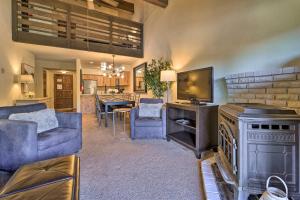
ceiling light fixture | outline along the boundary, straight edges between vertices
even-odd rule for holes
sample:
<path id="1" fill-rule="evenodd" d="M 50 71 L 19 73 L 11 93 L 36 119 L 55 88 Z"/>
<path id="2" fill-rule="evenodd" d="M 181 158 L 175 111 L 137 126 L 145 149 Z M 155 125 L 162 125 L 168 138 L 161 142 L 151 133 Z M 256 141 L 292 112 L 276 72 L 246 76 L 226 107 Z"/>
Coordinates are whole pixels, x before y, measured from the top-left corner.
<path id="1" fill-rule="evenodd" d="M 112 55 L 113 59 L 112 58 L 112 63 L 110 64 L 105 63 L 107 62 L 101 62 L 100 65 L 100 71 L 102 72 L 103 76 L 109 76 L 107 77 L 112 78 L 114 76 L 124 78 L 124 74 L 125 66 L 121 65 L 122 66 L 116 66 L 115 61 L 115 55 Z"/>

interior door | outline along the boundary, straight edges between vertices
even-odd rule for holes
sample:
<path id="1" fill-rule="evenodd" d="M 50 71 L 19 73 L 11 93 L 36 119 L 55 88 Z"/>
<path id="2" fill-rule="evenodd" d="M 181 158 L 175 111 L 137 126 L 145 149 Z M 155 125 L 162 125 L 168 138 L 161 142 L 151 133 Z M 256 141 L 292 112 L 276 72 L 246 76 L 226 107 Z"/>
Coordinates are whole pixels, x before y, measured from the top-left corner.
<path id="1" fill-rule="evenodd" d="M 55 74 L 54 77 L 54 105 L 55 109 L 73 109 L 73 75 L 61 74 Z"/>

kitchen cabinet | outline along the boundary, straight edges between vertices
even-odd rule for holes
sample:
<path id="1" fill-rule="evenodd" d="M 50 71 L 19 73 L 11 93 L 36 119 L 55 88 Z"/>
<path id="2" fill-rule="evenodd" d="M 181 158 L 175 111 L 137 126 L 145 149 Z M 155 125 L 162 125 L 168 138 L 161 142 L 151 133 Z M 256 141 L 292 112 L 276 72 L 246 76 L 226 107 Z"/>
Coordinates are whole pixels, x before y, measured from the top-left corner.
<path id="1" fill-rule="evenodd" d="M 104 86 L 104 78 L 106 77 L 102 76 L 97 76 L 97 85 L 98 87 L 103 86 Z"/>
<path id="2" fill-rule="evenodd" d="M 130 72 L 124 72 L 124 78 L 122 79 L 123 78 L 119 78 L 120 85 L 123 86 L 130 85 Z"/>
<path id="3" fill-rule="evenodd" d="M 83 80 L 97 80 L 97 75 L 86 74 L 82 74 L 84 75 L 82 76 Z"/>
<path id="4" fill-rule="evenodd" d="M 119 77 L 114 77 L 110 78 L 107 76 L 98 75 L 88 74 L 83 74 L 82 77 L 83 80 L 93 80 L 97 81 L 97 85 L 98 87 L 102 87 L 106 86 L 109 87 L 113 87 L 117 86 L 118 81 L 121 87 L 122 86 L 126 86 L 130 85 L 130 72 L 126 72 L 128 71 L 124 72 L 124 77 L 123 79 Z"/>

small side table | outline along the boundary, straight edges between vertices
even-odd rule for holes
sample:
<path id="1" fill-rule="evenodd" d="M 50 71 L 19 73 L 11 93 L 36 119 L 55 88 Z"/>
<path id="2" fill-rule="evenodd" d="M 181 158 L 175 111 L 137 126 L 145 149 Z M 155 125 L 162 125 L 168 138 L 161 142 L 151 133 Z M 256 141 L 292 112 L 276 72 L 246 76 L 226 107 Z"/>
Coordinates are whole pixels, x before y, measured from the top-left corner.
<path id="1" fill-rule="evenodd" d="M 116 135 L 115 131 L 116 127 L 115 129 L 116 126 L 115 121 L 115 114 L 118 113 L 123 113 L 124 119 L 124 134 L 126 131 L 126 114 L 129 113 L 130 113 L 131 109 L 132 108 L 117 108 L 113 110 L 113 128 L 114 136 Z"/>

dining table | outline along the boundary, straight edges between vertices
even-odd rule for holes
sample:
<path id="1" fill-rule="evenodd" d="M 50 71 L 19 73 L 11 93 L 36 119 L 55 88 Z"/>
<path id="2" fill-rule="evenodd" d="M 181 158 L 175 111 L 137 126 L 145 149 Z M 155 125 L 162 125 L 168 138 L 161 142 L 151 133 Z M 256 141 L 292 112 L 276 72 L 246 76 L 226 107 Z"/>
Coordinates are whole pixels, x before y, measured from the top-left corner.
<path id="1" fill-rule="evenodd" d="M 122 106 L 131 105 L 133 108 L 135 105 L 135 101 L 125 97 L 120 96 L 116 96 L 110 95 L 112 96 L 99 95 L 99 100 L 100 104 L 104 105 L 105 110 L 105 127 L 109 126 L 108 125 L 107 121 L 108 117 L 109 107 L 118 106 Z"/>

